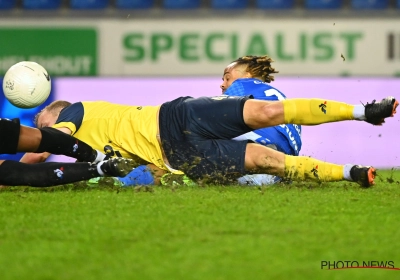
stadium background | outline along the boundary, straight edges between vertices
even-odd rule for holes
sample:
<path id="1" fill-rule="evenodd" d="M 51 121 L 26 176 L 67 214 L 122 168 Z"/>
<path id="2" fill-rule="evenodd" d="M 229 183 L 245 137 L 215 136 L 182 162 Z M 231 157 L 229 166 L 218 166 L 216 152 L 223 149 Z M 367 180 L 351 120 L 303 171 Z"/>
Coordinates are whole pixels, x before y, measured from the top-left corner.
<path id="1" fill-rule="evenodd" d="M 107 100 L 126 104 L 155 105 L 182 95 L 200 96 L 220 94 L 219 86 L 223 69 L 231 60 L 246 54 L 261 55 L 268 54 L 276 61 L 274 65 L 280 72 L 272 84 L 290 97 L 317 97 L 340 100 L 350 103 L 368 102 L 389 95 L 398 96 L 400 69 L 400 1 L 378 0 L 365 1 L 357 0 L 232 0 L 228 1 L 164 0 L 118 0 L 114 1 L 94 0 L 61 1 L 57 0 L 0 0 L 0 76 L 15 62 L 26 60 L 37 61 L 45 67 L 53 78 L 53 88 L 51 96 L 46 103 L 38 108 L 27 110 L 15 108 L 0 95 L 1 117 L 13 118 L 20 117 L 23 124 L 32 126 L 33 116 L 53 99 L 64 99 L 69 101 L 92 100 Z M 382 127 L 372 127 L 368 124 L 348 122 L 303 128 L 303 154 L 340 164 L 345 163 L 372 164 L 380 168 L 396 168 L 399 144 L 395 141 L 399 120 L 391 119 Z M 19 159 L 19 155 L 0 157 Z M 55 157 L 51 160 L 70 160 L 66 158 Z"/>

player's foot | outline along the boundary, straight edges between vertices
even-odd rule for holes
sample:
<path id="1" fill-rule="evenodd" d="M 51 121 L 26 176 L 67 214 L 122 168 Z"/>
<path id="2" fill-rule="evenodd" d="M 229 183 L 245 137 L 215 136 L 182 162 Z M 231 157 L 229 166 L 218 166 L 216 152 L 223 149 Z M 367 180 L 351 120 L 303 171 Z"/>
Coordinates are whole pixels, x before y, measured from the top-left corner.
<path id="1" fill-rule="evenodd" d="M 365 166 L 355 165 L 351 168 L 350 173 L 350 175 L 353 181 L 359 183 L 362 187 L 366 188 L 370 187 L 375 183 L 374 179 L 376 175 L 376 169 L 370 166 Z"/>
<path id="2" fill-rule="evenodd" d="M 399 103 L 395 98 L 390 96 L 383 99 L 379 102 L 376 102 L 376 100 L 373 100 L 371 104 L 366 103 L 365 108 L 365 116 L 366 120 L 365 121 L 374 125 L 382 125 L 385 121 L 384 119 L 388 117 L 393 117 L 396 112 L 396 109 L 399 104 Z"/>
<path id="3" fill-rule="evenodd" d="M 115 157 L 108 160 L 104 161 L 100 167 L 104 174 L 108 176 L 119 177 L 123 177 L 130 173 L 136 166 L 136 164 L 134 160 L 119 157 Z"/>

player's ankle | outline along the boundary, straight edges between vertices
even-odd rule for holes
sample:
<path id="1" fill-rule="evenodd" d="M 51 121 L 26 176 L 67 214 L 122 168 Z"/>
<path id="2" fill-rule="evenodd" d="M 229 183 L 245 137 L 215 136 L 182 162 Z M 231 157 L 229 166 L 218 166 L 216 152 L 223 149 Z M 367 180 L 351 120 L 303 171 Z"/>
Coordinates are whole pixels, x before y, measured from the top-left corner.
<path id="1" fill-rule="evenodd" d="M 93 162 L 91 163 L 98 163 L 104 160 L 106 156 L 105 154 L 97 150 L 93 150 L 94 158 Z"/>
<path id="2" fill-rule="evenodd" d="M 355 120 L 363 120 L 367 119 L 365 117 L 365 106 L 361 104 L 359 105 L 354 105 L 353 114 L 353 116 Z"/>

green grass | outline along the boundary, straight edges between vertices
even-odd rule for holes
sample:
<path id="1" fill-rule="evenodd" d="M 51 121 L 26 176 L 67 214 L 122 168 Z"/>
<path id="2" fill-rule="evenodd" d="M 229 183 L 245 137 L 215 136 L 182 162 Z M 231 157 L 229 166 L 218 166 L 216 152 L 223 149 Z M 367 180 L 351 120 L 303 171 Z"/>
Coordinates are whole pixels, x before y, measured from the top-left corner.
<path id="1" fill-rule="evenodd" d="M 103 186 L 95 188 L 81 184 L 41 189 L 22 187 L 0 189 L 0 279 L 88 279 L 303 279 L 400 279 L 400 271 L 373 269 L 321 270 L 321 261 L 392 261 L 395 267 L 400 267 L 400 221 L 400 172 L 385 171 L 381 173 L 374 188 L 363 189 L 352 183 L 320 184 L 298 183 L 287 186 L 279 185 L 261 188 L 230 186 L 212 186 L 192 188 L 168 188 L 164 187 L 125 189 Z"/>

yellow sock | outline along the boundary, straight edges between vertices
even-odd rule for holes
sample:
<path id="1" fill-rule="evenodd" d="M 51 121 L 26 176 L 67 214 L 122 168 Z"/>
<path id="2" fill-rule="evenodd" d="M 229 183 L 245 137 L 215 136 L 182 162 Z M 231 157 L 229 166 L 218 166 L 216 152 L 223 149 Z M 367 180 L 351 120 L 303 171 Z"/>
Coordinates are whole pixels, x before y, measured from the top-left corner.
<path id="1" fill-rule="evenodd" d="M 293 156 L 285 155 L 285 177 L 292 180 L 297 181 L 308 180 L 328 182 L 344 180 L 344 166 L 321 161 L 313 158 L 302 156 Z"/>
<path id="2" fill-rule="evenodd" d="M 334 101 L 330 100 L 318 99 L 287 99 L 283 100 L 284 110 L 284 115 L 285 123 L 293 123 L 307 125 L 314 125 L 323 123 L 347 120 L 354 120 L 353 114 L 354 106 L 341 102 Z"/>

